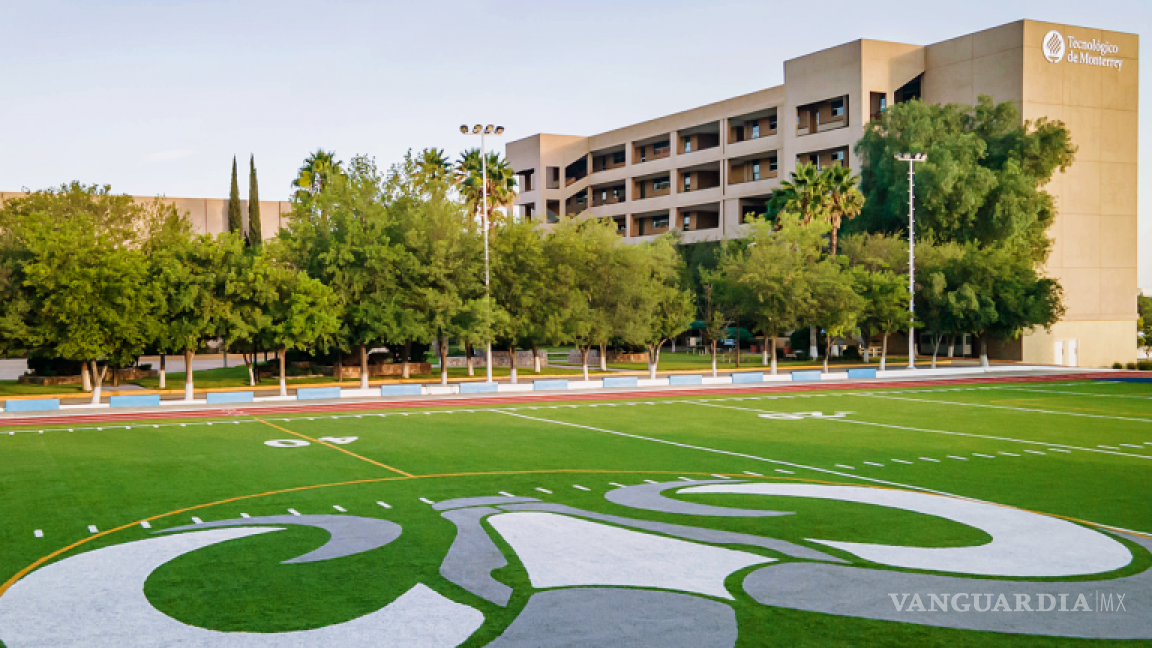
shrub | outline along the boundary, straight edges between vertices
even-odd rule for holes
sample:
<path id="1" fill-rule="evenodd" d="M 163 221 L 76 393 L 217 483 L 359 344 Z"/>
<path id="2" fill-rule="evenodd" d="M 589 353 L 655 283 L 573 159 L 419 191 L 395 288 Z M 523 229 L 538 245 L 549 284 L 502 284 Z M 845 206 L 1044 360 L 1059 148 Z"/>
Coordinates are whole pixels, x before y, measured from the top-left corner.
<path id="1" fill-rule="evenodd" d="M 1132 362 L 1128 362 L 1130 363 L 1126 363 L 1125 368 L 1129 370 L 1134 370 L 1138 367 L 1136 367 L 1136 363 Z"/>
<path id="2" fill-rule="evenodd" d="M 1143 371 L 1148 371 L 1152 370 L 1152 361 L 1137 361 L 1137 369 Z"/>
<path id="3" fill-rule="evenodd" d="M 1112 366 L 1113 369 L 1123 369 L 1124 367 L 1122 363 L 1118 362 L 1114 362 Z"/>
<path id="4" fill-rule="evenodd" d="M 853 360 L 861 360 L 861 355 L 859 346 L 847 346 L 842 352 L 842 357 L 846 359 Z"/>

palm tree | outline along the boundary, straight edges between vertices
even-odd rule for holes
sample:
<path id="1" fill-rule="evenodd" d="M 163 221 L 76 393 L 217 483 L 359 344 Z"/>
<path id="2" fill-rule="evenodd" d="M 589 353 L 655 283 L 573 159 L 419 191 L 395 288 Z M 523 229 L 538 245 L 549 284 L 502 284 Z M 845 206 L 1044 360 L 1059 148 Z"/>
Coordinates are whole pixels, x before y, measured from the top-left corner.
<path id="1" fill-rule="evenodd" d="M 864 204 L 864 196 L 857 187 L 859 176 L 853 176 L 849 168 L 838 165 L 827 167 L 821 174 L 821 181 L 828 191 L 829 199 L 829 221 L 831 225 L 830 242 L 830 255 L 835 256 L 837 252 L 838 230 L 844 220 L 851 220 L 860 213 Z"/>
<path id="2" fill-rule="evenodd" d="M 452 170 L 452 162 L 446 157 L 443 149 L 427 148 L 421 151 L 415 161 L 415 174 L 417 183 L 424 187 L 449 178 Z"/>
<path id="3" fill-rule="evenodd" d="M 299 202 L 306 201 L 319 192 L 333 175 L 343 173 L 342 162 L 335 160 L 334 152 L 318 149 L 306 158 L 303 165 L 299 170 L 297 178 L 293 181 L 292 186 L 296 188 L 293 199 Z"/>
<path id="4" fill-rule="evenodd" d="M 487 176 L 488 220 L 490 228 L 494 222 L 497 209 L 503 208 L 506 212 L 510 212 L 514 204 L 516 196 L 516 186 L 515 175 L 507 161 L 494 152 L 488 152 L 487 157 Z M 470 149 L 462 154 L 456 166 L 455 182 L 470 212 L 476 214 L 481 210 L 483 191 L 481 182 L 482 170 L 481 156 L 479 149 Z"/>
<path id="5" fill-rule="evenodd" d="M 786 210 L 798 213 L 802 224 L 806 225 L 815 220 L 827 220 L 830 207 L 830 194 L 826 182 L 826 176 L 813 164 L 801 164 L 791 175 L 791 180 L 782 182 L 780 188 L 773 192 L 769 201 L 770 210 L 775 213 Z"/>

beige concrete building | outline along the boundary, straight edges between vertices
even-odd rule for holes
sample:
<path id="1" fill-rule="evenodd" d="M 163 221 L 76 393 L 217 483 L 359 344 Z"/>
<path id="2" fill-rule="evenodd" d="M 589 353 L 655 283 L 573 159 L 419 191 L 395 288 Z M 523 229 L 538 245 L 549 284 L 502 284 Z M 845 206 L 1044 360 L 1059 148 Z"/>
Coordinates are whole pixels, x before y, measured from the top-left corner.
<path id="1" fill-rule="evenodd" d="M 197 233 L 219 234 L 227 230 L 227 218 L 228 200 L 212 198 L 175 198 L 159 197 L 164 202 L 173 205 L 191 221 Z M 264 239 L 273 238 L 286 223 L 288 215 L 291 211 L 291 203 L 286 201 L 260 201 L 261 233 Z M 21 192 L 0 192 L 0 204 L 8 199 L 27 195 Z M 246 232 L 248 223 L 248 200 L 241 200 L 241 210 Z M 156 197 L 134 196 L 136 202 L 152 202 Z"/>
<path id="2" fill-rule="evenodd" d="M 644 241 L 672 229 L 681 229 L 686 243 L 738 236 L 744 215 L 762 211 L 766 197 L 801 162 L 859 165 L 855 147 L 869 121 L 889 104 L 919 98 L 926 102 L 974 104 L 979 94 L 1017 103 L 1025 120 L 1045 117 L 1066 122 L 1079 149 L 1074 166 L 1049 184 L 1059 212 L 1050 234 L 1055 244 L 1046 270 L 1064 286 L 1067 313 L 1049 332 L 1039 331 L 995 346 L 1000 357 L 1038 363 L 1088 367 L 1135 360 L 1136 308 L 1138 41 L 1137 35 L 1024 20 L 927 46 L 860 40 L 784 62 L 786 84 L 592 136 L 536 135 L 507 144 L 506 154 L 521 183 L 516 214 L 546 224 L 570 217 L 612 217 L 629 241 Z"/>

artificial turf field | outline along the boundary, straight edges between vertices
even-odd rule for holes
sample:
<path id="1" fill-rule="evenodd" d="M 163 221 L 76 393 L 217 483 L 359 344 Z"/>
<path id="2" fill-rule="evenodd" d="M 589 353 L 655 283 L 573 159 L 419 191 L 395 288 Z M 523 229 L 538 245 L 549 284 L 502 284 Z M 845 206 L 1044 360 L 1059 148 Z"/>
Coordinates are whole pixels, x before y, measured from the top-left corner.
<path id="1" fill-rule="evenodd" d="M 553 645 L 706 646 L 833 645 L 1046 646 L 1152 642 L 1152 552 L 1152 384 L 1068 380 L 796 392 L 711 393 L 636 400 L 622 393 L 595 400 L 445 405 L 429 409 L 278 414 L 0 428 L 0 453 L 0 640 L 9 648 L 28 646 Z M 976 593 L 1008 591 L 1009 611 L 904 611 L 908 593 Z M 1094 591 L 1087 610 L 1021 611 L 1015 593 L 1075 594 Z M 1023 516 L 993 528 L 951 518 L 947 507 L 974 500 L 983 513 Z M 402 530 L 394 540 L 372 543 L 384 526 L 317 528 L 322 516 L 388 521 Z M 858 494 L 912 494 L 944 513 L 850 500 Z M 203 536 L 147 570 L 137 547 Z M 996 568 L 986 554 L 947 552 L 951 548 L 990 547 L 1016 533 L 1019 541 Z M 342 534 L 351 539 L 346 555 L 291 564 Z M 1100 610 L 1101 595 L 1125 594 L 1122 609 Z M 922 566 L 901 564 L 910 547 L 928 557 Z M 393 640 L 368 628 L 373 619 L 396 631 Z M 279 517 L 222 528 L 211 523 L 248 518 Z M 448 503 L 459 516 L 433 504 L 477 496 L 494 500 Z M 853 587 L 877 600 L 862 603 L 844 598 Z M 1103 553 L 1127 550 L 1128 559 L 1105 564 Z M 743 484 L 766 485 L 760 493 L 738 492 Z M 142 613 L 137 588 L 154 610 Z M 203 530 L 161 533 L 190 524 Z M 627 502 L 612 492 L 639 493 Z"/>

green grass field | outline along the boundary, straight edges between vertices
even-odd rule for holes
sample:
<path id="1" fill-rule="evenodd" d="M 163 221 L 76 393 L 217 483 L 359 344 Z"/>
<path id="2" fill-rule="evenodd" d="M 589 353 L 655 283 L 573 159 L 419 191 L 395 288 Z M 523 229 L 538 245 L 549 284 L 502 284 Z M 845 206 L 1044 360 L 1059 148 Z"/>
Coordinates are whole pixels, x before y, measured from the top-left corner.
<path id="1" fill-rule="evenodd" d="M 494 509 L 479 527 L 508 563 L 490 574 L 512 592 L 503 605 L 440 573 L 458 528 L 430 503 L 469 497 L 529 497 L 590 513 L 782 540 L 844 562 L 851 573 L 997 580 L 986 574 L 887 565 L 819 541 L 942 549 L 988 545 L 991 532 L 944 516 L 867 503 L 799 496 L 663 491 L 666 500 L 748 511 L 775 510 L 794 514 L 776 517 L 740 517 L 643 509 L 605 499 L 613 491 L 652 482 L 726 481 L 778 485 L 836 485 L 924 492 L 946 504 L 956 496 L 1035 513 L 1118 543 L 1132 554 L 1130 562 L 1104 572 L 999 579 L 1060 590 L 1089 581 L 1096 590 L 1123 589 L 1152 566 L 1145 536 L 1103 532 L 1100 525 L 1152 534 L 1152 385 L 1084 381 L 817 392 L 729 394 L 649 399 L 445 406 L 429 409 L 253 416 L 0 429 L 0 639 L 8 647 L 70 643 L 13 641 L 12 628 L 28 622 L 15 606 L 42 569 L 90 552 L 165 536 L 154 531 L 245 516 L 328 515 L 387 520 L 404 528 L 398 538 L 383 546 L 316 563 L 281 564 L 324 545 L 330 535 L 319 528 L 280 523 L 281 531 L 225 541 L 175 557 L 148 574 L 142 590 L 155 610 L 188 626 L 234 633 L 288 633 L 342 626 L 382 608 L 419 584 L 484 616 L 462 645 L 613 645 L 611 641 L 551 643 L 564 634 L 553 626 L 518 644 L 509 629 L 534 596 L 571 586 L 548 585 L 520 557 L 524 541 L 497 529 L 498 519 L 526 519 Z M 1106 641 L 1060 636 L 1090 631 L 1096 618 L 1050 637 L 850 616 L 758 603 L 743 580 L 754 572 L 813 562 L 762 546 L 682 539 L 676 541 L 777 561 L 734 570 L 722 580 L 729 597 L 692 593 L 690 588 L 603 583 L 603 587 L 680 592 L 682 600 L 734 611 L 738 645 L 1005 646 L 1096 645 Z M 1131 592 L 1118 622 L 1096 623 L 1112 630 L 1150 612 L 1150 590 Z M 117 645 L 135 630 L 118 621 L 98 631 L 105 640 L 74 645 Z M 640 542 L 674 537 L 664 530 L 632 530 Z M 668 565 L 669 573 L 707 569 L 703 563 Z M 596 590 L 596 576 L 581 576 L 576 590 Z M 622 521 L 585 521 L 624 534 Z M 546 554 L 557 566 L 569 559 L 561 552 Z M 734 645 L 723 639 L 683 645 Z M 605 561 L 625 560 L 606 547 Z M 590 624 L 610 634 L 608 622 Z"/>

